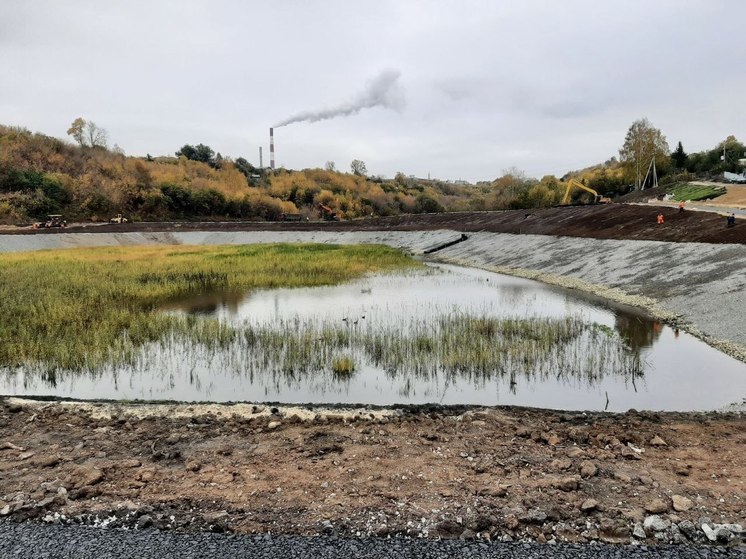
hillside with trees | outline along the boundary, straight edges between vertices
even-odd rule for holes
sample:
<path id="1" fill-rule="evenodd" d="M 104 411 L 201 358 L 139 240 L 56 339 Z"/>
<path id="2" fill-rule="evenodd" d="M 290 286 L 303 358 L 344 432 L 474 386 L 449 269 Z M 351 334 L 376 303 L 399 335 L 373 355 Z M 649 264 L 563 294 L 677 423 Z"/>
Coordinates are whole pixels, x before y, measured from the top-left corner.
<path id="1" fill-rule="evenodd" d="M 563 181 L 573 177 L 605 196 L 613 197 L 622 195 L 642 186 L 650 187 L 653 161 L 660 184 L 666 186 L 682 183 L 695 179 L 721 180 L 725 171 L 736 173 L 743 172 L 744 166 L 738 161 L 746 157 L 746 146 L 731 135 L 712 149 L 690 154 L 685 151 L 682 142 L 678 141 L 675 149 L 671 152 L 665 136 L 645 118 L 633 122 L 626 135 L 623 146 L 619 149 L 619 157 L 612 157 L 604 163 L 569 173 L 562 177 Z"/>
<path id="2" fill-rule="evenodd" d="M 564 175 L 561 180 L 549 175 L 537 180 L 512 167 L 498 178 L 475 185 L 416 178 L 398 172 L 393 180 L 369 175 L 364 161 L 353 160 L 347 173 L 338 171 L 334 162 L 327 162 L 325 169 L 272 170 L 255 168 L 246 158 L 224 156 L 203 144 L 186 144 L 168 156 L 127 157 L 119 147 L 108 148 L 108 133 L 94 123 L 78 117 L 68 131 L 71 142 L 20 128 L 0 125 L 0 224 L 28 224 L 56 212 L 72 221 L 104 221 L 121 212 L 132 220 L 220 220 L 243 219 L 276 220 L 283 214 L 299 214 L 301 218 L 320 219 L 320 205 L 328 206 L 343 219 L 374 215 L 537 208 L 558 204 L 564 192 L 564 180 L 573 177 L 608 197 L 624 194 L 640 181 L 641 171 L 655 157 L 659 176 L 671 182 L 688 172 L 707 176 L 735 169 L 746 148 L 732 136 L 711 150 L 687 155 L 680 141 L 673 153 L 669 153 L 665 137 L 645 119 L 632 124 L 618 158 L 613 157 L 604 163 Z M 583 201 L 586 194 L 575 193 L 575 199 Z"/>
<path id="3" fill-rule="evenodd" d="M 299 214 L 310 219 L 320 218 L 320 204 L 328 206 L 344 219 L 373 215 L 497 209 L 546 205 L 557 201 L 557 180 L 536 181 L 525 177 L 521 172 L 512 170 L 494 181 L 471 185 L 415 178 L 399 173 L 392 179 L 368 176 L 364 161 L 353 160 L 350 173 L 338 172 L 330 161 L 324 169 L 308 169 L 300 171 L 257 169 L 245 159 L 223 156 L 204 144 L 184 145 L 171 156 L 127 157 L 118 147 L 108 148 L 106 131 L 83 119 L 76 119 L 68 133 L 75 143 L 14 127 L 0 126 L 0 223 L 26 224 L 52 213 L 63 213 L 68 220 L 101 221 L 121 212 L 134 220 L 205 219 L 253 219 L 276 220 L 283 214 Z"/>

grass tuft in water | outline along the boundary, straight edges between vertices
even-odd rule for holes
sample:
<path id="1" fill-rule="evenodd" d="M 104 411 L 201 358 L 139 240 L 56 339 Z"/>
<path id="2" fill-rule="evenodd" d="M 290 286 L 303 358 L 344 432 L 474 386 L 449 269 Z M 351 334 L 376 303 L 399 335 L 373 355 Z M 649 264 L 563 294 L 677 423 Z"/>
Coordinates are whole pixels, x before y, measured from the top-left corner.
<path id="1" fill-rule="evenodd" d="M 333 374 L 337 377 L 347 378 L 353 374 L 355 370 L 355 363 L 352 357 L 348 356 L 344 356 L 333 359 L 331 369 Z"/>

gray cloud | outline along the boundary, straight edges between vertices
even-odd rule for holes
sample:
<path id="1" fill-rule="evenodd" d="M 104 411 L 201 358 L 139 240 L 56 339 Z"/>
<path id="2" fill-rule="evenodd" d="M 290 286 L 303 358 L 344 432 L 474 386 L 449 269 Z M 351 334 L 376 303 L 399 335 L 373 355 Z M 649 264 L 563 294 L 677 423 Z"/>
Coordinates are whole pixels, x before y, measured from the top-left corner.
<path id="1" fill-rule="evenodd" d="M 746 139 L 746 119 L 741 118 L 746 77 L 740 70 L 746 57 L 746 42 L 740 40 L 746 8 L 742 0 L 656 0 L 565 0 L 428 2 L 423 0 L 243 2 L 239 0 L 128 1 L 103 4 L 94 0 L 35 0 L 31 2 L 3 2 L 0 19 L 0 123 L 23 126 L 64 139 L 71 120 L 81 115 L 106 128 L 114 141 L 132 155 L 171 154 L 185 143 L 206 143 L 224 155 L 245 157 L 257 165 L 260 145 L 267 151 L 267 128 L 284 115 L 309 121 L 326 116 L 354 114 L 354 118 L 332 118 L 317 126 L 289 126 L 276 136 L 277 162 L 293 169 L 323 166 L 328 159 L 345 169 L 352 159 L 363 159 L 372 173 L 392 176 L 398 171 L 425 176 L 474 180 L 492 178 L 514 164 L 534 176 L 559 175 L 615 156 L 631 122 L 646 115 L 674 144 L 681 139 L 687 152 L 709 148 L 730 134 Z M 364 82 L 382 68 L 397 68 L 393 72 L 365 90 Z M 406 111 L 394 111 L 402 106 L 406 83 Z"/>

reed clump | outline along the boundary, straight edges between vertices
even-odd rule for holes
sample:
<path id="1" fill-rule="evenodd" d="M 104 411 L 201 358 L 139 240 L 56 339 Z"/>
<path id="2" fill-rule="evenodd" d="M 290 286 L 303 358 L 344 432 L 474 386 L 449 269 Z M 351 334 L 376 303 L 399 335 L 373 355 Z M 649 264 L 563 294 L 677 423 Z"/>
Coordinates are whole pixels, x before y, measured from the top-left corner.
<path id="1" fill-rule="evenodd" d="M 368 366 L 381 369 L 393 377 L 429 379 L 439 375 L 463 378 L 479 383 L 507 375 L 520 375 L 535 380 L 550 378 L 589 385 L 599 383 L 607 374 L 633 380 L 644 375 L 644 364 L 638 352 L 630 351 L 620 335 L 614 330 L 575 316 L 560 318 L 537 317 L 505 318 L 463 313 L 450 313 L 436 318 L 411 317 L 402 323 L 370 324 L 363 326 L 341 326 L 336 322 L 312 319 L 280 321 L 274 324 L 245 325 L 233 349 L 241 355 L 247 370 L 262 370 L 269 373 L 317 374 L 323 372 L 331 360 L 333 373 L 346 372 L 348 363 L 357 369 Z M 341 352 L 350 357 L 343 361 L 338 357 Z"/>
<path id="2" fill-rule="evenodd" d="M 333 359 L 331 367 L 332 373 L 337 377 L 346 378 L 352 375 L 355 370 L 355 363 L 353 358 L 349 356 L 343 356 Z"/>

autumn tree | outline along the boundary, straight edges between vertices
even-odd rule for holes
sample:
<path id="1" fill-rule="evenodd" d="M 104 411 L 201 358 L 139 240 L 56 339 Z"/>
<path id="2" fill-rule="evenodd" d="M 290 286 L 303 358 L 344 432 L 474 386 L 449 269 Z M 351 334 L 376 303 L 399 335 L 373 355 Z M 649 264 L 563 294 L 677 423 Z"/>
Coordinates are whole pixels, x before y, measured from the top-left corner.
<path id="1" fill-rule="evenodd" d="M 635 188 L 639 189 L 644 176 L 653 158 L 659 171 L 665 171 L 670 161 L 669 156 L 669 147 L 665 137 L 660 130 L 654 127 L 646 117 L 634 122 L 630 127 L 626 135 L 624 144 L 620 151 L 620 159 L 627 177 L 635 180 Z"/>
<path id="2" fill-rule="evenodd" d="M 67 131 L 67 134 L 73 138 L 80 146 L 85 146 L 85 134 L 84 136 L 86 121 L 81 117 L 77 117 L 73 122 L 70 127 Z"/>
<path id="3" fill-rule="evenodd" d="M 77 117 L 73 122 L 67 132 L 81 147 L 101 148 L 106 149 L 108 142 L 108 134 L 106 130 L 97 126 L 93 121 L 87 121 L 81 117 Z"/>
<path id="4" fill-rule="evenodd" d="M 359 176 L 366 176 L 368 171 L 366 166 L 364 162 L 360 160 L 356 159 L 351 162 L 350 166 L 354 175 Z"/>

